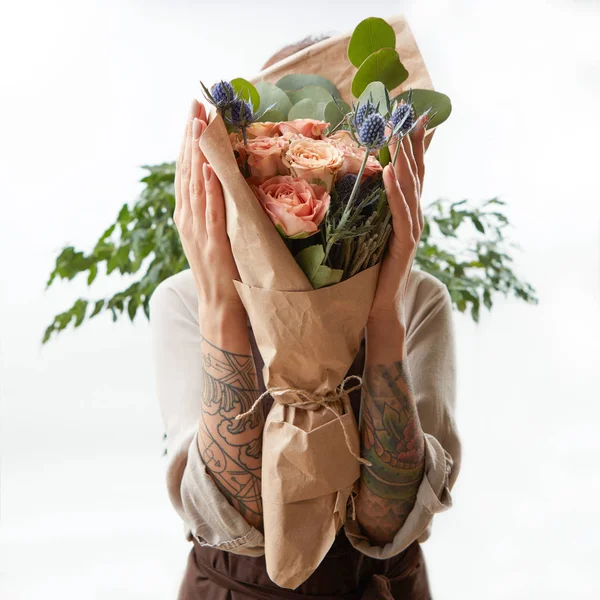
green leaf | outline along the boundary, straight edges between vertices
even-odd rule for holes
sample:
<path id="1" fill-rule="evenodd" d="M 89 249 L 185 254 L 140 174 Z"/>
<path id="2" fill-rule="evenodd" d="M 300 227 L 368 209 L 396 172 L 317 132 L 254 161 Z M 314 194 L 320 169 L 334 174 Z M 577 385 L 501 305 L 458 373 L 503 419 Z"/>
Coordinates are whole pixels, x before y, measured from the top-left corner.
<path id="1" fill-rule="evenodd" d="M 77 300 L 72 309 L 73 315 L 75 319 L 74 327 L 79 327 L 84 320 L 88 304 L 88 301 L 80 299 Z"/>
<path id="2" fill-rule="evenodd" d="M 258 120 L 258 122 L 279 122 L 288 120 L 288 115 L 280 110 L 272 109 L 265 112 Z"/>
<path id="3" fill-rule="evenodd" d="M 382 48 L 389 48 L 394 49 L 396 44 L 396 38 L 394 30 L 386 21 L 380 18 L 371 17 L 364 20 L 357 25 L 351 37 L 348 47 L 348 57 L 351 63 L 358 68 L 372 54 Z"/>
<path id="4" fill-rule="evenodd" d="M 138 299 L 135 296 L 129 299 L 127 310 L 130 319 L 132 323 L 134 320 L 139 303 Z"/>
<path id="5" fill-rule="evenodd" d="M 323 120 L 324 105 L 315 103 L 312 99 L 306 98 L 293 105 L 288 115 L 288 120 L 303 119 L 308 119 Z"/>
<path id="6" fill-rule="evenodd" d="M 255 86 L 245 79 L 243 78 L 234 78 L 230 83 L 238 95 L 243 99 L 250 102 L 255 112 L 258 110 L 261 102 L 261 98 Z"/>
<path id="7" fill-rule="evenodd" d="M 432 117 L 428 123 L 428 128 L 433 128 L 444 122 L 450 116 L 452 109 L 450 98 L 444 94 L 432 90 L 412 89 L 412 103 L 416 113 L 418 116 L 431 109 L 430 114 Z M 409 90 L 397 96 L 395 100 L 403 99 L 408 102 L 408 98 Z"/>
<path id="8" fill-rule="evenodd" d="M 324 106 L 323 116 L 323 120 L 330 124 L 330 129 L 333 129 L 339 125 L 350 110 L 350 107 L 345 102 L 338 100 L 336 105 L 335 100 L 328 103 Z"/>
<path id="9" fill-rule="evenodd" d="M 89 269 L 89 273 L 87 282 L 88 286 L 92 284 L 92 283 L 95 279 L 98 271 L 97 264 L 95 263 L 91 265 Z"/>
<path id="10" fill-rule="evenodd" d="M 376 81 L 380 81 L 390 90 L 394 89 L 408 78 L 408 73 L 400 61 L 398 53 L 394 50 L 389 48 L 382 48 L 368 57 L 359 68 L 354 77 L 352 83 L 352 92 L 355 97 L 359 98 L 369 83 Z"/>
<path id="11" fill-rule="evenodd" d="M 478 231 L 485 234 L 485 230 L 483 225 L 477 216 L 473 215 L 472 214 L 471 219 L 471 220 L 473 224 Z"/>
<path id="12" fill-rule="evenodd" d="M 269 106 L 274 105 L 271 110 L 278 111 L 284 115 L 283 118 L 275 119 L 266 119 L 264 114 L 260 121 L 266 121 L 270 120 L 275 121 L 280 121 L 287 120 L 288 113 L 292 106 L 292 102 L 286 93 L 280 88 L 270 83 L 264 82 L 258 82 L 256 85 L 256 89 L 260 96 L 260 103 L 258 111 L 261 112 L 267 109 Z"/>
<path id="13" fill-rule="evenodd" d="M 89 316 L 89 318 L 95 317 L 98 313 L 99 314 L 103 307 L 105 302 L 105 300 L 101 299 L 103 300 L 96 301 L 94 308 L 92 312 Z"/>
<path id="14" fill-rule="evenodd" d="M 295 258 L 297 262 L 304 272 L 315 290 L 316 289 L 337 283 L 340 281 L 343 275 L 343 270 L 337 269 L 333 269 L 321 264 L 325 256 L 324 248 L 320 245 L 314 245 L 306 248 L 297 254 Z"/>
<path id="15" fill-rule="evenodd" d="M 277 81 L 276 86 L 285 91 L 286 92 L 298 90 L 309 85 L 314 85 L 323 87 L 329 91 L 332 96 L 341 99 L 341 94 L 333 83 L 329 80 L 319 75 L 303 74 L 288 74 Z"/>
<path id="16" fill-rule="evenodd" d="M 390 153 L 389 148 L 388 146 L 384 146 L 380 149 L 378 159 L 382 167 L 384 167 L 391 162 L 391 157 Z"/>
<path id="17" fill-rule="evenodd" d="M 287 92 L 287 94 L 292 103 L 295 104 L 304 99 L 308 98 L 312 100 L 316 103 L 322 103 L 324 105 L 334 100 L 330 92 L 324 87 L 316 85 L 308 85 L 297 90 L 291 90 Z"/>
<path id="18" fill-rule="evenodd" d="M 378 108 L 378 112 L 385 116 L 388 112 L 387 105 L 388 107 L 389 94 L 385 85 L 380 81 L 374 81 L 368 84 L 357 100 L 357 105 L 365 104 L 369 100 Z"/>

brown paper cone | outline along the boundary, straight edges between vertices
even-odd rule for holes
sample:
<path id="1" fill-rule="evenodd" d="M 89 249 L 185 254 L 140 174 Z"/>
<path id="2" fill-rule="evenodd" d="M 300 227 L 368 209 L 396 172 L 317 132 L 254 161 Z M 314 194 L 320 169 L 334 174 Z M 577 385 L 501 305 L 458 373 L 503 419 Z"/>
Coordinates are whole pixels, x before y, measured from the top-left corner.
<path id="1" fill-rule="evenodd" d="M 316 404 L 313 410 L 288 406 L 299 399 L 293 392 L 278 397 L 266 419 L 263 441 L 262 487 L 266 564 L 269 577 L 281 587 L 295 589 L 313 573 L 328 552 L 346 518 L 346 505 L 353 483 L 360 477 L 360 465 L 348 448 L 344 432 L 345 428 L 354 454 L 360 455 L 358 427 L 347 396 L 343 396 L 341 421 L 330 411 Z M 307 292 L 282 292 L 251 287 L 238 282 L 236 286 L 251 321 L 258 348 L 264 361 L 265 387 L 292 387 L 319 394 L 336 389 L 343 381 L 358 351 L 371 306 L 379 270 L 377 265 L 340 284 Z"/>
<path id="2" fill-rule="evenodd" d="M 318 394 L 335 390 L 343 380 L 358 350 L 373 299 L 378 273 L 377 266 L 335 286 L 314 290 L 240 173 L 222 118 L 213 112 L 199 145 L 222 183 L 227 213 L 227 229 L 241 281 L 236 286 L 246 308 L 265 367 L 264 372 L 266 388 L 291 387 Z M 276 399 L 266 421 L 263 439 L 262 487 L 266 562 L 269 577 L 280 586 L 295 589 L 314 572 L 330 548 L 346 517 L 346 503 L 354 483 L 360 475 L 360 465 L 347 446 L 345 432 L 355 455 L 360 455 L 358 427 L 346 395 L 341 398 L 336 414 L 317 404 L 308 408 L 290 407 L 299 397 L 289 393 Z M 287 73 L 318 73 L 333 81 L 347 101 L 351 100 L 351 81 L 355 70 L 345 56 L 350 33 L 322 42 L 272 66 L 253 79 L 274 82 Z M 432 88 L 430 79 L 409 27 L 403 17 L 388 19 L 396 31 L 398 52 L 411 76 L 395 92 L 413 88 Z"/>

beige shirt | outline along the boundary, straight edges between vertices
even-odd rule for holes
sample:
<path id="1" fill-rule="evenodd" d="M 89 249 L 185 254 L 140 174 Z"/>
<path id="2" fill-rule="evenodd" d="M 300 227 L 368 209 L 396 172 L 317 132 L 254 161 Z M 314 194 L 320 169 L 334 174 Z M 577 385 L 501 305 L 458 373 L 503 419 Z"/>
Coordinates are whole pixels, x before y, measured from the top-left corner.
<path id="1" fill-rule="evenodd" d="M 167 465 L 166 480 L 170 500 L 183 521 L 185 538 L 191 542 L 193 536 L 199 543 L 235 553 L 255 556 L 264 554 L 264 535 L 248 523 L 219 490 L 202 460 L 197 443 L 197 432 L 201 409 L 202 372 L 201 339 L 199 330 L 197 296 L 191 272 L 187 270 L 164 281 L 153 294 L 150 305 L 154 362 L 159 402 L 167 437 Z M 417 494 L 415 506 L 392 541 L 384 546 L 372 545 L 349 514 L 343 529 L 353 546 L 368 556 L 385 559 L 398 554 L 416 540 L 425 541 L 430 535 L 433 515 L 450 507 L 452 503 L 450 493 L 460 468 L 460 444 L 454 419 L 455 401 L 455 369 L 454 336 L 451 302 L 446 287 L 431 275 L 413 270 L 407 290 L 407 357 L 414 394 L 425 438 L 425 473 Z"/>

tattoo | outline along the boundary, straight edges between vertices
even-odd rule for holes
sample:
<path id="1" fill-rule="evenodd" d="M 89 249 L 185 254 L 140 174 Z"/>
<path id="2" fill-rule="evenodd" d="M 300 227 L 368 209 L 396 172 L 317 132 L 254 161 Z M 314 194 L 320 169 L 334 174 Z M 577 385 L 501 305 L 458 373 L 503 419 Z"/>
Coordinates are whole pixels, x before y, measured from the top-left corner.
<path id="1" fill-rule="evenodd" d="M 358 502 L 361 525 L 368 531 L 370 537 L 378 543 L 385 543 L 391 541 L 406 519 L 413 507 L 424 470 L 424 437 L 411 390 L 408 371 L 402 360 L 390 365 L 374 365 L 366 368 L 360 417 L 363 457 L 371 462 L 373 466 L 361 465 L 361 484 Z"/>
<path id="2" fill-rule="evenodd" d="M 236 421 L 235 416 L 248 410 L 259 395 L 257 375 L 252 355 L 234 354 L 218 348 L 203 338 L 201 347 L 203 358 L 203 371 L 202 410 L 199 431 L 199 444 L 202 458 L 218 487 L 236 509 L 254 526 L 262 528 L 261 470 L 264 417 L 262 406 L 257 407 L 253 413 Z"/>

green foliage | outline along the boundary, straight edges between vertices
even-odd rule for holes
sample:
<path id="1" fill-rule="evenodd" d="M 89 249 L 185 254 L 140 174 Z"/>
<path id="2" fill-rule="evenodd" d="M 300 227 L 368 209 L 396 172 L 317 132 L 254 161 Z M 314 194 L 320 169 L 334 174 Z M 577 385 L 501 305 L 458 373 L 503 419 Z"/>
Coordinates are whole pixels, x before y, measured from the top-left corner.
<path id="1" fill-rule="evenodd" d="M 126 313 L 132 321 L 140 309 L 149 317 L 148 303 L 151 295 L 160 282 L 186 268 L 187 264 L 172 217 L 175 203 L 173 186 L 175 165 L 171 162 L 146 168 L 149 174 L 141 180 L 146 185 L 138 201 L 131 206 L 124 205 L 117 216 L 116 222 L 106 229 L 89 254 L 68 246 L 61 251 L 48 281 L 48 287 L 57 279 L 73 280 L 76 276 L 85 277 L 90 286 L 102 270 L 108 275 L 131 275 L 139 273 L 135 281 L 109 298 L 78 299 L 71 308 L 55 317 L 43 336 L 44 344 L 54 335 L 71 325 L 75 327 L 109 310 L 114 321 Z M 507 253 L 511 245 L 505 242 L 504 233 L 509 224 L 505 215 L 500 211 L 504 203 L 494 198 L 479 208 L 471 207 L 466 200 L 451 204 L 439 200 L 425 209 L 425 225 L 416 259 L 416 267 L 435 276 L 448 287 L 453 304 L 461 313 L 469 310 L 473 319 L 478 322 L 481 304 L 491 310 L 495 293 L 512 294 L 528 303 L 537 303 L 533 287 L 517 278 L 511 267 L 513 258 Z"/>
<path id="2" fill-rule="evenodd" d="M 359 97 L 370 82 L 380 81 L 390 90 L 395 88 L 408 78 L 408 72 L 402 64 L 396 51 L 390 48 L 382 48 L 368 57 L 361 65 L 355 75 L 352 82 L 352 92 L 355 97 Z"/>
<path id="3" fill-rule="evenodd" d="M 322 264 L 325 257 L 325 252 L 322 245 L 318 244 L 305 248 L 296 255 L 295 259 L 306 275 L 314 289 L 317 289 L 340 282 L 345 272 L 340 269 L 332 269 Z"/>
<path id="4" fill-rule="evenodd" d="M 287 74 L 277 81 L 276 86 L 285 91 L 286 92 L 295 91 L 307 86 L 312 85 L 322 87 L 328 90 L 331 94 L 333 96 L 341 99 L 341 96 L 335 85 L 328 79 L 319 75 L 309 74 Z"/>
<path id="5" fill-rule="evenodd" d="M 489 310 L 493 307 L 493 294 L 500 293 L 506 296 L 510 294 L 528 303 L 537 304 L 536 292 L 531 285 L 518 279 L 512 268 L 513 259 L 507 252 L 516 245 L 506 242 L 504 232 L 509 226 L 508 219 L 499 208 L 505 203 L 495 198 L 486 202 L 479 208 L 470 207 L 466 199 L 450 204 L 439 200 L 427 207 L 424 228 L 415 261 L 419 268 L 433 275 L 446 285 L 455 308 L 461 312 L 469 310 L 473 320 L 479 322 L 481 303 Z"/>
<path id="6" fill-rule="evenodd" d="M 149 299 L 156 286 L 164 279 L 186 268 L 187 264 L 173 220 L 174 204 L 174 181 L 175 165 L 170 163 L 145 168 L 149 174 L 142 179 L 145 187 L 138 201 L 132 206 L 125 204 L 119 212 L 115 223 L 108 227 L 97 242 L 91 252 L 86 253 L 69 246 L 61 251 L 46 286 L 51 286 L 57 278 L 71 280 L 80 274 L 86 277 L 88 285 L 92 285 L 101 269 L 106 275 L 130 275 L 141 273 L 134 282 L 110 297 L 93 300 L 79 299 L 66 311 L 56 316 L 44 333 L 43 340 L 44 344 L 55 334 L 72 325 L 77 328 L 86 320 L 110 310 L 114 322 L 125 313 L 133 321 L 140 308 L 149 316 Z"/>
<path id="7" fill-rule="evenodd" d="M 250 102 L 254 111 L 258 111 L 261 100 L 259 93 L 253 84 L 243 78 L 236 78 L 230 81 L 230 83 L 237 94 L 242 99 Z"/>
<path id="8" fill-rule="evenodd" d="M 348 57 L 351 63 L 358 68 L 372 54 L 383 48 L 389 48 L 394 49 L 396 44 L 396 38 L 394 30 L 386 21 L 380 18 L 371 17 L 364 20 L 357 25 L 351 37 L 348 48 Z"/>
<path id="9" fill-rule="evenodd" d="M 266 121 L 270 120 L 275 121 L 280 121 L 287 120 L 287 116 L 292 106 L 292 102 L 286 93 L 278 87 L 272 84 L 265 82 L 257 82 L 256 89 L 260 96 L 260 101 L 259 112 L 262 112 L 272 105 L 272 109 L 265 114 L 261 120 Z M 266 117 L 272 111 L 278 111 L 283 115 L 279 118 L 273 119 Z"/>

